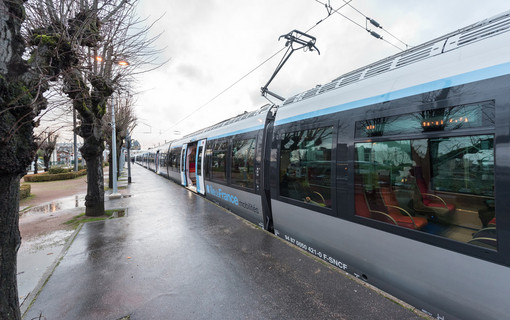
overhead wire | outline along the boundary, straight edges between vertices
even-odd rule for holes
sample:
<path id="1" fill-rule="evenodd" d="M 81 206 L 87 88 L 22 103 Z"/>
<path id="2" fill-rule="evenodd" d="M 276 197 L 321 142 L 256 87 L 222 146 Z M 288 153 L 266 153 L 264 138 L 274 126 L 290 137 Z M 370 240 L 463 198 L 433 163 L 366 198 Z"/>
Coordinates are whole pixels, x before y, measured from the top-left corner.
<path id="1" fill-rule="evenodd" d="M 210 100 L 203 104 L 199 107 L 183 118 L 181 119 L 171 127 L 163 132 L 164 133 L 175 127 L 187 119 L 219 97 L 238 83 L 255 71 L 270 60 L 275 56 L 285 49 L 286 48 L 283 48 L 276 52 L 257 66 L 244 75 L 212 98 Z"/>
<path id="2" fill-rule="evenodd" d="M 388 41 L 375 32 L 368 29 L 367 26 L 364 26 L 338 11 L 346 6 L 350 6 L 354 10 L 363 16 L 375 26 L 380 28 L 407 47 L 409 47 L 408 45 L 396 37 L 377 23 L 376 25 L 374 20 L 370 18 L 354 7 L 351 3 L 354 0 L 343 0 L 344 3 L 335 10 L 331 7 L 330 2 L 324 3 L 319 0 L 314 0 L 314 1 L 323 5 L 327 8 L 328 14 L 325 18 L 320 20 L 304 32 L 307 33 L 336 13 L 340 15 L 347 20 L 361 28 L 367 31 L 373 36 L 385 42 L 401 51 L 404 50 L 403 49 Z M 167 129 L 161 132 L 160 136 L 165 133 L 174 128 L 208 105 L 229 90 L 248 76 L 268 62 L 285 49 L 285 47 L 277 51 L 240 78 L 221 91 L 212 98 L 190 113 Z"/>
<path id="3" fill-rule="evenodd" d="M 356 8 L 350 3 L 352 1 L 346 2 L 346 0 L 342 0 L 349 6 L 358 13 L 363 16 L 375 26 L 380 28 L 386 32 L 389 35 L 398 41 L 406 46 L 406 48 L 409 48 L 411 46 L 409 45 L 398 38 L 389 31 L 388 30 L 383 28 L 382 26 L 377 23 L 377 25 L 373 23 L 374 20 L 369 17 Z"/>
<path id="4" fill-rule="evenodd" d="M 212 98 L 190 113 L 181 119 L 166 130 L 160 133 L 160 136 L 165 133 L 174 128 L 181 123 L 189 118 L 196 113 L 215 100 L 238 83 L 244 79 L 258 69 L 277 55 L 285 49 L 285 47 L 280 49 L 273 54 L 247 73 L 230 85 L 223 90 Z M 336 10 L 332 10 L 330 14 L 326 18 L 322 19 L 308 29 L 305 33 L 307 33 L 316 27 L 321 23 L 327 19 L 334 13 L 341 9 L 353 0 L 349 0 L 349 1 L 340 6 Z"/>
<path id="5" fill-rule="evenodd" d="M 341 16 L 352 23 L 364 30 L 370 33 L 374 37 L 383 41 L 401 51 L 403 51 L 403 49 L 396 45 L 385 39 L 377 33 L 375 31 L 369 30 L 367 26 L 364 26 L 343 14 L 337 11 L 335 13 L 339 14 Z M 353 7 L 350 3 L 351 1 L 342 0 L 345 2 L 345 5 L 349 5 L 351 7 L 366 18 L 368 20 L 369 20 L 376 21 L 372 19 L 371 19 L 364 15 L 358 10 Z M 327 4 L 319 0 L 313 0 L 316 2 L 328 7 L 329 4 Z M 379 25 L 380 28 L 386 32 L 391 35 L 387 30 L 383 28 Z M 407 44 L 404 43 L 404 44 L 407 48 Z M 403 43 L 400 39 L 399 41 Z M 398 40 L 396 37 L 395 38 Z"/>

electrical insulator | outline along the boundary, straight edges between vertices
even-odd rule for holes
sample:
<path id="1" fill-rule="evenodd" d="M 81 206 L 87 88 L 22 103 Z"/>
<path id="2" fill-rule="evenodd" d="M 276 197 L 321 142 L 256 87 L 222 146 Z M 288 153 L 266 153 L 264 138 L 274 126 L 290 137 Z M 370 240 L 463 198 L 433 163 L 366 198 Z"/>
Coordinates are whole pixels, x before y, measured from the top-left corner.
<path id="1" fill-rule="evenodd" d="M 378 39 L 383 39 L 383 37 L 377 33 L 373 31 L 369 31 L 370 34 L 374 37 Z"/>
<path id="2" fill-rule="evenodd" d="M 370 21 L 369 22 L 373 25 L 378 28 L 382 28 L 382 27 L 378 22 L 371 18 L 367 18 L 369 17 L 365 18 Z"/>

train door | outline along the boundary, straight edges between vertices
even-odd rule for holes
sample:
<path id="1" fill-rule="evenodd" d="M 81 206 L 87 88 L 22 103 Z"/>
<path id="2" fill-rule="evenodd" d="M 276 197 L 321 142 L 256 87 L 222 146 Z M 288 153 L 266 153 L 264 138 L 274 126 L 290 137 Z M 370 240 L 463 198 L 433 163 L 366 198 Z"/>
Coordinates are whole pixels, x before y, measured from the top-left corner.
<path id="1" fill-rule="evenodd" d="M 195 162 L 196 166 L 196 184 L 197 192 L 201 194 L 205 194 L 205 185 L 204 181 L 205 167 L 205 149 L 206 139 L 198 141 L 197 145 L 196 160 Z"/>
<path id="2" fill-rule="evenodd" d="M 158 151 L 156 152 L 155 161 L 155 172 L 158 173 L 159 173 L 159 165 L 160 151 Z"/>
<path id="3" fill-rule="evenodd" d="M 192 142 L 194 143 L 189 143 L 187 146 L 186 157 L 186 171 L 187 187 L 193 191 L 196 191 L 196 165 L 197 167 L 196 160 L 197 142 Z"/>
<path id="4" fill-rule="evenodd" d="M 187 186 L 187 176 L 186 171 L 187 167 L 186 160 L 187 144 L 185 144 L 182 146 L 180 158 L 181 159 L 180 164 L 181 181 L 181 185 L 186 186 Z"/>

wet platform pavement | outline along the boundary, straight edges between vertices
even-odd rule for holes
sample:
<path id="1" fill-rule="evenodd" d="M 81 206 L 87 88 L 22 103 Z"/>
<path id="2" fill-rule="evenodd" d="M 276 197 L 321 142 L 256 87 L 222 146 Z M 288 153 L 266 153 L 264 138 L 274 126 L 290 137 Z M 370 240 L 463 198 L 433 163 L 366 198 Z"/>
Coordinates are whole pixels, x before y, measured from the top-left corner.
<path id="1" fill-rule="evenodd" d="M 85 224 L 77 234 L 69 248 L 25 315 L 24 319 L 277 319 L 422 319 L 423 315 L 396 302 L 346 275 L 341 270 L 330 267 L 268 233 L 166 179 L 135 165 L 133 169 L 133 182 L 126 191 L 131 197 L 104 202 L 107 208 L 128 207 L 128 217 Z"/>

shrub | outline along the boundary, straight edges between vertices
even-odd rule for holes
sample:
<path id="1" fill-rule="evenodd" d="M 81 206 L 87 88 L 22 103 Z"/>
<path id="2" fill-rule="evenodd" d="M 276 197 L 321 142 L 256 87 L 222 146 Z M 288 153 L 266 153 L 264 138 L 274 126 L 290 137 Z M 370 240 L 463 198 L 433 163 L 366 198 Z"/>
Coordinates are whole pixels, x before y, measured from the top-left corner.
<path id="1" fill-rule="evenodd" d="M 20 187 L 20 199 L 24 199 L 30 196 L 31 189 L 31 185 L 29 184 L 21 184 Z"/>
<path id="2" fill-rule="evenodd" d="M 48 171 L 48 174 L 58 174 L 62 173 L 71 172 L 71 169 L 61 168 L 63 167 L 50 167 Z"/>
<path id="3" fill-rule="evenodd" d="M 46 173 L 27 175 L 24 176 L 24 181 L 27 182 L 38 182 L 53 181 L 62 180 L 73 179 L 75 178 L 86 174 L 86 169 L 85 169 L 78 171 L 74 172 L 74 171 L 55 174 L 50 174 Z"/>

